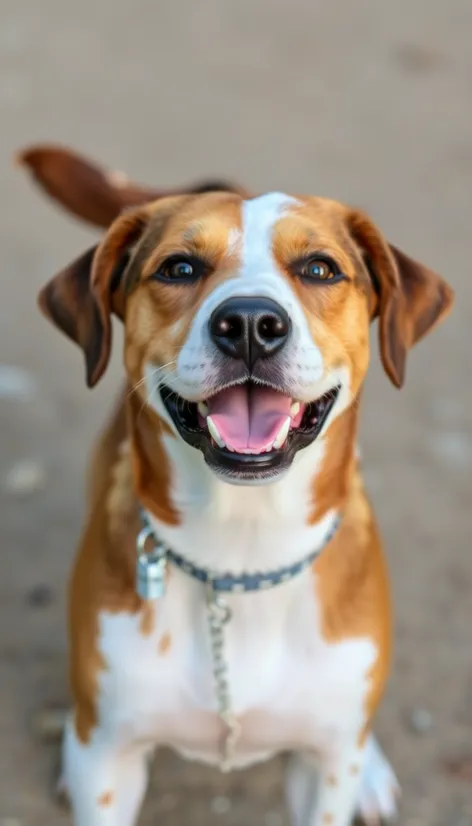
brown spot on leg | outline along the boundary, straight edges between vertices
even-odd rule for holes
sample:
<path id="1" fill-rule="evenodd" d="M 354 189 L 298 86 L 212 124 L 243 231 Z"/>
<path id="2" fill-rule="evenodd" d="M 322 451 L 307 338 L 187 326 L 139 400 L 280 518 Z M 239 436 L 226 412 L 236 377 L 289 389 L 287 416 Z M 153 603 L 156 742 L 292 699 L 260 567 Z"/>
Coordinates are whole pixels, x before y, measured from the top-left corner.
<path id="1" fill-rule="evenodd" d="M 353 764 L 352 766 L 351 764 L 349 771 L 352 776 L 355 776 L 359 774 L 360 770 L 360 766 L 357 764 Z"/>
<path id="2" fill-rule="evenodd" d="M 171 646 L 171 642 L 172 642 L 170 634 L 167 632 L 162 635 L 159 641 L 158 647 L 158 651 L 160 655 L 165 655 L 169 650 Z"/>
<path id="3" fill-rule="evenodd" d="M 336 787 L 338 785 L 338 781 L 335 775 L 329 775 L 326 781 L 328 786 L 332 787 Z"/>
<path id="4" fill-rule="evenodd" d="M 323 820 L 322 822 L 328 826 L 328 824 L 333 824 L 334 820 L 334 818 L 332 814 L 331 814 L 328 813 L 323 816 Z"/>
<path id="5" fill-rule="evenodd" d="M 103 807 L 107 807 L 111 805 L 113 801 L 113 794 L 111 791 L 107 791 L 102 794 L 98 799 L 98 804 Z"/>

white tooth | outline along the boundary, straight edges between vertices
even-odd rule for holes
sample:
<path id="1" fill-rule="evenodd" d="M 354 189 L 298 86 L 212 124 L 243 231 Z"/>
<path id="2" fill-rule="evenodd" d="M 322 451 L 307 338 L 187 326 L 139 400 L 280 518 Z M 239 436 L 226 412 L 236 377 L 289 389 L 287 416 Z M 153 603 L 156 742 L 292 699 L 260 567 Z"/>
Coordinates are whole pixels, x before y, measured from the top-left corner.
<path id="1" fill-rule="evenodd" d="M 199 402 L 197 408 L 199 413 L 204 417 L 208 416 L 209 409 L 207 404 L 203 402 Z"/>
<path id="2" fill-rule="evenodd" d="M 295 418 L 298 414 L 300 410 L 300 403 L 298 402 L 294 402 L 291 406 L 290 410 L 290 414 L 292 418 Z"/>
<path id="3" fill-rule="evenodd" d="M 220 434 L 215 424 L 211 418 L 211 416 L 207 416 L 206 421 L 207 426 L 210 433 L 216 443 L 220 447 L 224 447 L 225 443 Z"/>
<path id="4" fill-rule="evenodd" d="M 291 420 L 288 416 L 284 423 L 280 429 L 273 443 L 273 447 L 277 449 L 281 447 L 284 443 L 287 437 L 290 427 Z"/>
<path id="5" fill-rule="evenodd" d="M 274 445 L 273 442 L 266 447 L 265 452 L 269 452 L 273 449 Z"/>

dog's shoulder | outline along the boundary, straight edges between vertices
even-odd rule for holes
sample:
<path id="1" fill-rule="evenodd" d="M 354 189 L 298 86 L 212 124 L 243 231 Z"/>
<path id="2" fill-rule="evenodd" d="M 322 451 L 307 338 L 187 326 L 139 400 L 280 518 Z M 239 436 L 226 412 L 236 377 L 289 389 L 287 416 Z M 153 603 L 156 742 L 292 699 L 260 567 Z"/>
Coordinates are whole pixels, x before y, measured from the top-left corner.
<path id="1" fill-rule="evenodd" d="M 369 638 L 375 645 L 378 655 L 371 677 L 371 687 L 368 704 L 373 710 L 378 700 L 388 672 L 391 654 L 391 599 L 388 573 L 380 535 L 373 510 L 364 486 L 360 471 L 358 466 L 352 477 L 342 524 L 328 551 L 316 561 L 317 589 L 322 621 L 322 633 L 325 640 L 334 644 L 343 640 L 357 638 Z"/>

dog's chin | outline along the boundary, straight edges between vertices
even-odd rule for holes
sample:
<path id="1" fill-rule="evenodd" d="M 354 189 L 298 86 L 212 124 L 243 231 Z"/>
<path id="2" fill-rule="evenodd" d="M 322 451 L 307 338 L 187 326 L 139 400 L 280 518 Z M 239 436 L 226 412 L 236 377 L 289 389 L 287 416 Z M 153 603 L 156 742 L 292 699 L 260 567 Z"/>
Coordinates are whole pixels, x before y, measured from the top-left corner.
<path id="1" fill-rule="evenodd" d="M 275 481 L 288 471 L 296 454 L 314 442 L 320 434 L 340 392 L 340 385 L 334 386 L 318 398 L 309 403 L 300 403 L 292 399 L 283 388 L 247 382 L 216 388 L 204 402 L 189 402 L 165 385 L 161 385 L 160 392 L 163 403 L 179 434 L 186 443 L 201 451 L 207 464 L 218 477 L 229 483 L 239 485 L 260 485 Z M 241 409 L 241 400 L 245 398 L 247 393 L 247 409 Z"/>

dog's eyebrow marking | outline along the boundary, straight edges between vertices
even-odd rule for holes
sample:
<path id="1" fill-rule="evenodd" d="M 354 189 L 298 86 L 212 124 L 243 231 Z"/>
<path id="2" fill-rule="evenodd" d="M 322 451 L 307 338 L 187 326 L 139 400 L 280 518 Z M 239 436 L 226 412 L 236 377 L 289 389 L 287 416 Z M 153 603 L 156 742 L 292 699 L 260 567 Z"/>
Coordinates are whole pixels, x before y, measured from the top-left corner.
<path id="1" fill-rule="evenodd" d="M 228 235 L 228 253 L 233 254 L 237 252 L 242 240 L 242 231 L 238 228 L 230 228 Z"/>
<path id="2" fill-rule="evenodd" d="M 201 256 L 209 261 L 218 261 L 227 253 L 235 253 L 238 249 L 242 235 L 241 228 L 229 223 L 227 211 L 220 213 L 215 212 L 194 221 L 186 228 L 182 235 L 184 243 L 188 246 L 188 251 Z"/>
<path id="3" fill-rule="evenodd" d="M 182 236 L 184 241 L 188 243 L 194 242 L 195 238 L 205 230 L 205 226 L 202 220 L 197 220 L 185 229 Z"/>

